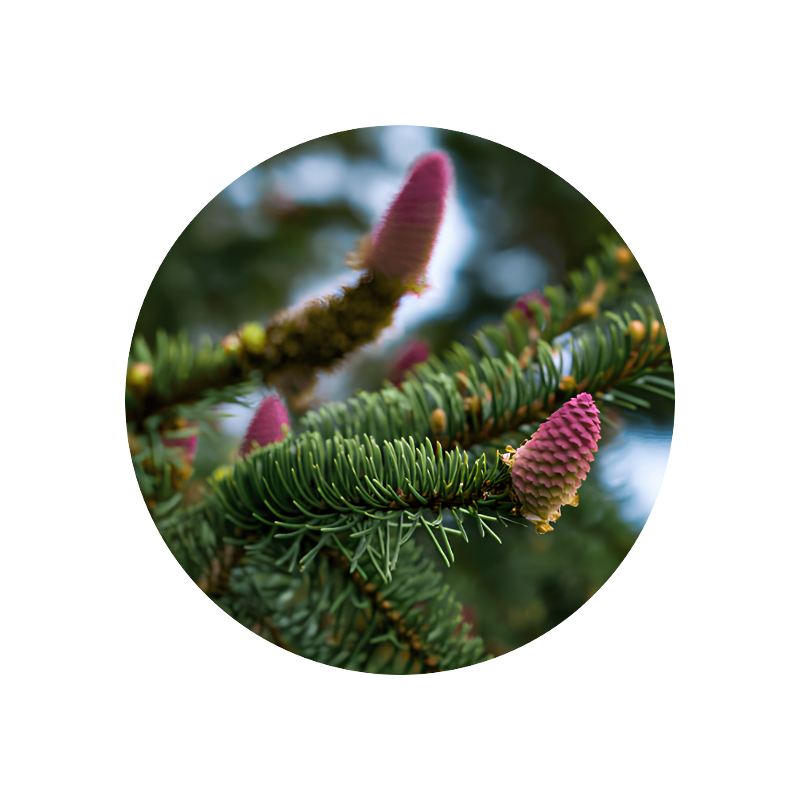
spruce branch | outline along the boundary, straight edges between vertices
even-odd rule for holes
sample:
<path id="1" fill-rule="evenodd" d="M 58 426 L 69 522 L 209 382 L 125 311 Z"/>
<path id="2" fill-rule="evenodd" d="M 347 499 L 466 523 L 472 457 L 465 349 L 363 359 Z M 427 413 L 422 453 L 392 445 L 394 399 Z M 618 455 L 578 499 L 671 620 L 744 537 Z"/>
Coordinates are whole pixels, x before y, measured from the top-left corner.
<path id="1" fill-rule="evenodd" d="M 428 532 L 448 566 L 454 558 L 449 536 L 465 537 L 460 515 L 470 515 L 494 536 L 486 521 L 525 524 L 515 519 L 517 502 L 511 488 L 510 471 L 497 454 L 472 460 L 460 447 L 448 452 L 427 440 L 417 445 L 413 439 L 399 439 L 379 445 L 371 436 L 347 439 L 337 433 L 327 441 L 316 432 L 265 447 L 232 467 L 214 483 L 214 498 L 229 522 L 257 537 L 248 547 L 273 538 L 287 540 L 286 567 L 306 569 L 323 547 L 335 547 L 348 554 L 353 572 L 368 559 L 384 580 L 390 580 L 402 547 L 417 531 Z M 307 540 L 314 545 L 304 552 Z"/>
<path id="2" fill-rule="evenodd" d="M 501 323 L 484 325 L 479 336 L 504 351 L 508 350 L 522 360 L 535 356 L 539 340 L 550 342 L 581 324 L 598 319 L 603 311 L 618 307 L 649 295 L 646 281 L 630 251 L 615 237 L 601 237 L 598 249 L 586 258 L 582 268 L 570 272 L 564 285 L 554 285 L 530 292 L 518 298 Z"/>
<path id="3" fill-rule="evenodd" d="M 635 305 L 628 313 L 607 312 L 597 322 L 580 326 L 559 340 L 539 347 L 535 357 L 515 357 L 511 350 L 492 343 L 480 330 L 476 337 L 477 353 L 455 343 L 441 358 L 432 355 L 426 362 L 415 367 L 414 372 L 400 387 L 388 386 L 376 392 L 362 392 L 345 403 L 330 403 L 304 416 L 299 425 L 304 432 L 316 431 L 326 439 L 338 432 L 346 438 L 365 433 L 380 441 L 412 436 L 417 439 L 431 438 L 447 450 L 459 445 L 464 448 L 514 434 L 525 426 L 537 425 L 567 401 L 586 390 L 600 403 L 613 403 L 630 409 L 649 405 L 642 393 L 672 396 L 670 352 L 666 332 L 651 310 Z"/>
<path id="4" fill-rule="evenodd" d="M 266 325 L 254 322 L 243 325 L 214 347 L 207 341 L 195 352 L 184 337 L 169 338 L 162 331 L 157 338 L 156 354 L 152 354 L 142 338 L 135 339 L 126 386 L 126 411 L 128 419 L 138 424 L 152 414 L 163 413 L 171 406 L 214 397 L 219 401 L 219 393 L 238 394 L 257 374 L 266 384 L 273 384 L 285 376 L 305 394 L 313 387 L 315 372 L 336 367 L 349 353 L 374 340 L 392 321 L 394 311 L 403 295 L 424 290 L 424 276 L 441 224 L 453 172 L 446 155 L 436 152 L 420 158 L 412 167 L 405 184 L 370 238 L 366 237 L 349 264 L 362 273 L 357 285 L 344 287 L 341 293 L 312 302 L 297 310 L 280 313 Z"/>
<path id="5" fill-rule="evenodd" d="M 264 447 L 238 463 L 216 480 L 213 497 L 225 518 L 239 530 L 247 533 L 246 548 L 257 551 L 275 538 L 288 543 L 282 562 L 288 570 L 308 568 L 323 548 L 336 548 L 349 559 L 351 573 L 369 561 L 385 583 L 391 580 L 403 547 L 417 531 L 428 534 L 448 567 L 456 557 L 449 537 L 468 539 L 461 518 L 469 516 L 477 521 L 482 534 L 497 535 L 488 523 L 521 523 L 520 515 L 534 522 L 538 533 L 551 530 L 563 504 L 577 505 L 577 489 L 586 476 L 600 437 L 599 415 L 590 395 L 583 393 L 557 411 L 513 457 L 485 453 L 474 459 L 458 446 L 447 452 L 427 439 L 417 445 L 413 439 L 397 439 L 379 444 L 369 435 L 347 440 L 337 432 L 326 441 L 316 431 Z"/>
<path id="6" fill-rule="evenodd" d="M 232 616 L 285 650 L 343 668 L 395 673 L 452 669 L 487 658 L 483 645 L 465 626 L 461 607 L 419 545 L 419 534 L 431 542 L 448 567 L 456 560 L 452 538 L 467 540 L 468 520 L 499 541 L 496 527 L 532 522 L 537 533 L 550 532 L 564 505 L 577 505 L 577 489 L 586 476 L 600 437 L 600 416 L 591 397 L 628 408 L 647 408 L 646 393 L 672 397 L 671 364 L 666 332 L 652 309 L 637 304 L 644 283 L 629 250 L 611 239 L 562 285 L 521 296 L 499 325 L 486 325 L 475 334 L 473 351 L 456 343 L 439 358 L 418 343 L 400 358 L 393 385 L 305 415 L 295 436 L 281 399 L 269 396 L 256 411 L 234 465 L 218 469 L 201 503 L 192 505 L 182 491 L 191 471 L 197 428 L 208 425 L 217 403 L 237 401 L 260 381 L 278 387 L 295 412 L 312 389 L 318 371 L 334 367 L 391 323 L 393 312 L 403 294 L 423 291 L 425 273 L 441 223 L 453 171 L 446 156 L 438 152 L 419 159 L 380 224 L 349 259 L 361 273 L 357 285 L 261 323 L 245 323 L 215 346 L 207 339 L 194 349 L 185 335 L 158 334 L 154 353 L 140 337 L 134 341 L 126 384 L 129 440 L 137 477 L 165 542 L 201 589 Z M 523 435 L 531 438 L 502 457 L 493 444 L 519 443 Z"/>
<path id="7" fill-rule="evenodd" d="M 363 671 L 402 674 L 452 669 L 477 663 L 488 658 L 481 641 L 463 623 L 461 607 L 430 560 L 411 542 L 403 549 L 391 583 L 386 583 L 372 564 L 366 563 L 356 571 L 351 571 L 349 558 L 338 548 L 320 547 L 313 565 L 302 572 L 286 568 L 287 541 L 275 538 L 256 547 L 227 544 L 228 562 L 215 569 L 228 582 L 212 584 L 205 576 L 199 582 L 219 606 L 242 624 L 286 650 L 329 665 Z"/>

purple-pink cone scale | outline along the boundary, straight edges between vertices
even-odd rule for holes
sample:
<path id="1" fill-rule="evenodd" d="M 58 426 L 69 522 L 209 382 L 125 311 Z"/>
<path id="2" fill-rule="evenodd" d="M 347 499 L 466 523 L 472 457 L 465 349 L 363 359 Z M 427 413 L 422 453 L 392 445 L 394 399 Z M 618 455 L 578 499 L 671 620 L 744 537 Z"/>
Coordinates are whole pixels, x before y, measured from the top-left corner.
<path id="1" fill-rule="evenodd" d="M 244 457 L 250 454 L 253 450 L 284 439 L 289 425 L 289 419 L 287 411 L 280 398 L 276 396 L 268 396 L 260 404 L 248 427 L 240 448 L 239 455 Z"/>
<path id="2" fill-rule="evenodd" d="M 562 504 L 576 504 L 577 490 L 588 473 L 601 436 L 598 410 L 590 394 L 584 392 L 569 401 L 551 415 L 530 440 L 516 451 L 511 470 L 512 482 L 515 492 L 522 503 L 524 516 L 534 522 L 537 531 L 542 532 L 552 529 L 549 523 L 559 519 Z"/>
<path id="3" fill-rule="evenodd" d="M 423 284 L 424 274 L 431 256 L 444 214 L 447 196 L 452 181 L 453 169 L 448 156 L 442 152 L 436 151 L 423 156 L 414 163 L 403 187 L 372 234 L 368 265 L 372 269 L 390 278 L 398 278 L 415 287 Z"/>

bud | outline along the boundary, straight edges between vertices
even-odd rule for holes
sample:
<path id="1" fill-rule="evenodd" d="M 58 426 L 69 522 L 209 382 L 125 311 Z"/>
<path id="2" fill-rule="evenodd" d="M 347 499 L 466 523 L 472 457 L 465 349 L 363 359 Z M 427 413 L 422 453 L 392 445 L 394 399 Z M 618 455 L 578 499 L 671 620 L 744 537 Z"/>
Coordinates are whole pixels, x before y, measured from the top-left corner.
<path id="1" fill-rule="evenodd" d="M 152 384 L 153 374 L 153 367 L 149 363 L 141 362 L 136 362 L 129 368 L 126 381 L 128 388 L 143 394 L 147 392 Z"/>
<path id="2" fill-rule="evenodd" d="M 634 347 L 638 347 L 644 339 L 646 331 L 643 323 L 639 320 L 632 320 L 629 325 L 629 331 Z"/>
<path id="3" fill-rule="evenodd" d="M 282 441 L 289 433 L 289 417 L 281 399 L 273 395 L 265 398 L 259 406 L 248 427 L 239 451 L 240 458 L 248 455 L 254 450 L 265 446 L 270 443 Z"/>
<path id="4" fill-rule="evenodd" d="M 579 317 L 589 319 L 596 319 L 599 315 L 599 303 L 593 299 L 589 298 L 582 301 L 578 304 L 576 311 Z"/>
<path id="5" fill-rule="evenodd" d="M 233 470 L 231 465 L 221 465 L 214 470 L 212 474 L 212 478 L 216 481 L 221 481 L 232 474 Z"/>
<path id="6" fill-rule="evenodd" d="M 567 392 L 574 392 L 577 388 L 577 383 L 573 375 L 568 375 L 561 378 L 559 385 L 559 390 Z"/>
<path id="7" fill-rule="evenodd" d="M 257 323 L 249 323 L 242 328 L 240 336 L 241 341 L 246 351 L 253 355 L 260 355 L 264 353 L 266 345 L 266 333 L 264 327 Z"/>
<path id="8" fill-rule="evenodd" d="M 431 412 L 429 421 L 433 434 L 437 436 L 443 433 L 446 429 L 447 424 L 446 413 L 442 408 L 436 408 Z"/>
<path id="9" fill-rule="evenodd" d="M 651 341 L 655 342 L 657 339 L 661 329 L 661 325 L 659 321 L 653 320 L 651 324 Z"/>
<path id="10" fill-rule="evenodd" d="M 426 155 L 417 160 L 411 169 L 405 184 L 372 234 L 370 243 L 363 254 L 365 266 L 392 279 L 399 279 L 408 286 L 419 291 L 423 288 L 425 271 L 429 262 L 444 214 L 446 199 L 452 179 L 452 165 L 446 154 L 437 151 Z"/>
<path id="11" fill-rule="evenodd" d="M 241 339 L 237 333 L 231 333 L 223 338 L 220 343 L 226 353 L 230 355 L 235 354 L 239 349 L 241 345 Z"/>
<path id="12" fill-rule="evenodd" d="M 618 246 L 614 252 L 614 257 L 618 265 L 622 266 L 626 266 L 632 262 L 633 258 L 631 251 L 626 246 Z"/>
<path id="13" fill-rule="evenodd" d="M 521 503 L 523 516 L 533 522 L 537 533 L 543 533 L 552 530 L 551 523 L 560 518 L 562 505 L 578 505 L 577 490 L 589 471 L 600 436 L 599 413 L 590 394 L 582 393 L 557 410 L 513 456 L 503 457 L 511 466 L 512 485 Z"/>
<path id="14" fill-rule="evenodd" d="M 407 343 L 396 353 L 394 362 L 390 368 L 387 376 L 389 381 L 398 387 L 401 384 L 405 373 L 417 364 L 427 361 L 430 354 L 428 345 L 421 341 L 416 340 L 412 340 Z"/>

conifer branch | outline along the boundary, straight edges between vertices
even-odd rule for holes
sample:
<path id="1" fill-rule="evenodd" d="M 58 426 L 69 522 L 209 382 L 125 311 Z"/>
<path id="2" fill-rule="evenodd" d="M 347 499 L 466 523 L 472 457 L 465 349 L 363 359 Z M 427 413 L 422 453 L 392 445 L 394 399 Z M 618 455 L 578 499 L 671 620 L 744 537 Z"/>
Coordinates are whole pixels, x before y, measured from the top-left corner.
<path id="1" fill-rule="evenodd" d="M 367 271 L 356 286 L 344 288 L 340 296 L 332 296 L 308 305 L 296 312 L 278 317 L 265 326 L 255 323 L 247 324 L 228 336 L 215 348 L 208 339 L 197 349 L 193 348 L 185 335 L 171 337 L 159 331 L 155 352 L 151 352 L 140 336 L 134 342 L 134 359 L 130 365 L 126 392 L 126 413 L 128 420 L 138 424 L 151 415 L 166 415 L 173 407 L 201 402 L 207 405 L 234 401 L 249 390 L 258 376 L 268 385 L 288 371 L 303 374 L 334 367 L 349 353 L 374 339 L 391 321 L 396 304 L 407 290 L 402 280 Z"/>
<path id="2" fill-rule="evenodd" d="M 126 386 L 126 415 L 139 426 L 148 416 L 166 413 L 171 406 L 202 400 L 223 401 L 222 394 L 235 395 L 257 374 L 269 385 L 288 375 L 300 393 L 312 386 L 316 371 L 335 367 L 350 353 L 374 339 L 391 323 L 394 310 L 404 293 L 424 291 L 425 273 L 443 217 L 448 190 L 452 179 L 452 167 L 445 153 L 433 152 L 419 159 L 412 167 L 404 185 L 371 237 L 364 238 L 350 265 L 362 273 L 357 285 L 291 312 L 279 314 L 265 326 L 258 323 L 246 324 L 227 336 L 216 349 L 208 341 L 195 353 L 184 336 L 171 339 L 161 331 L 154 357 L 141 337 L 133 342 L 137 360 L 130 364 Z"/>
<path id="3" fill-rule="evenodd" d="M 456 559 L 451 537 L 467 540 L 466 517 L 498 541 L 495 526 L 532 523 L 539 533 L 551 530 L 564 505 L 577 505 L 577 489 L 586 476 L 600 437 L 600 416 L 592 398 L 630 408 L 647 408 L 646 392 L 672 398 L 671 363 L 666 332 L 652 309 L 637 305 L 643 285 L 629 250 L 611 239 L 561 286 L 524 294 L 498 325 L 486 325 L 474 335 L 474 351 L 458 344 L 414 367 L 404 382 L 308 413 L 294 436 L 281 398 L 267 397 L 251 422 L 234 466 L 218 469 L 202 502 L 192 505 L 182 491 L 191 471 L 198 429 L 212 418 L 214 404 L 236 401 L 258 382 L 292 388 L 285 400 L 313 385 L 317 371 L 331 368 L 390 324 L 395 306 L 406 292 L 424 290 L 425 272 L 442 218 L 452 173 L 448 158 L 439 152 L 420 158 L 381 223 L 362 242 L 350 265 L 362 271 L 358 284 L 264 323 L 244 324 L 215 347 L 208 339 L 195 349 L 184 335 L 158 334 L 154 353 L 141 338 L 134 341 L 125 390 L 129 438 L 137 478 L 156 522 L 171 551 L 204 592 L 241 623 L 290 652 L 343 668 L 383 672 L 436 671 L 474 664 L 488 657 L 481 641 L 468 630 L 457 601 L 419 545 L 418 533 L 430 541 L 448 566 Z M 517 450 L 478 453 L 482 443 L 515 443 L 532 434 Z"/>
<path id="4" fill-rule="evenodd" d="M 417 445 L 413 440 L 399 439 L 379 445 L 373 438 L 345 439 L 338 433 L 326 441 L 316 432 L 267 446 L 232 467 L 214 483 L 214 498 L 227 520 L 240 529 L 258 537 L 248 545 L 252 548 L 273 538 L 286 540 L 289 546 L 285 555 L 287 568 L 305 570 L 323 547 L 335 547 L 347 554 L 353 571 L 369 560 L 385 582 L 390 580 L 402 547 L 417 531 L 428 532 L 447 565 L 454 557 L 448 536 L 465 537 L 459 514 L 506 524 L 515 522 L 517 500 L 512 490 L 510 470 L 497 453 L 472 460 L 460 447 L 448 452 L 427 440 Z M 454 518 L 457 529 L 444 524 L 447 511 Z M 303 555 L 303 549 L 309 540 L 313 546 Z"/>
<path id="5" fill-rule="evenodd" d="M 432 357 L 414 369 L 414 373 L 400 387 L 388 386 L 376 392 L 363 392 L 345 403 L 329 403 L 301 419 L 301 429 L 329 438 L 337 432 L 348 438 L 365 433 L 380 441 L 405 437 L 428 438 L 449 449 L 459 445 L 465 448 L 512 434 L 525 426 L 536 425 L 570 399 L 587 390 L 599 401 L 631 408 L 649 406 L 641 391 L 672 396 L 670 351 L 664 327 L 655 318 L 652 311 L 638 306 L 620 315 L 608 311 L 599 322 L 580 327 L 565 339 L 539 347 L 535 357 L 515 357 L 511 351 L 492 344 L 481 332 L 476 336 L 477 354 L 456 343 L 442 358 Z M 570 372 L 564 375 L 563 365 L 570 361 Z"/>
<path id="6" fill-rule="evenodd" d="M 351 573 L 349 560 L 338 549 L 322 548 L 313 568 L 303 573 L 289 572 L 280 561 L 285 551 L 274 541 L 275 548 L 251 553 L 232 571 L 229 594 L 214 599 L 222 608 L 247 627 L 261 634 L 260 626 L 282 648 L 325 664 L 364 671 L 401 673 L 438 671 L 470 665 L 488 659 L 481 640 L 464 628 L 460 605 L 428 558 L 412 542 L 404 549 L 392 584 L 384 583 L 371 565 Z"/>

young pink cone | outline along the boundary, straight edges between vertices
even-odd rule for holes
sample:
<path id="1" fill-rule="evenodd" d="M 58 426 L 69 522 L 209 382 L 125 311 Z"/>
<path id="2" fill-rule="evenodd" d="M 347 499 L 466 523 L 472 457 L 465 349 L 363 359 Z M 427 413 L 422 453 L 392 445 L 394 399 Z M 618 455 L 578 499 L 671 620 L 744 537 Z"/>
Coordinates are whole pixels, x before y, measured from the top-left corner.
<path id="1" fill-rule="evenodd" d="M 246 457 L 254 450 L 274 442 L 282 441 L 286 436 L 289 430 L 289 417 L 282 400 L 276 396 L 268 396 L 260 404 L 248 427 L 239 451 L 240 457 Z"/>
<path id="2" fill-rule="evenodd" d="M 468 631 L 467 635 L 467 639 L 474 639 L 476 636 L 478 617 L 476 608 L 472 605 L 462 605 L 461 616 L 461 621 L 459 626 L 459 630 L 463 629 L 466 625 Z"/>
<path id="3" fill-rule="evenodd" d="M 514 304 L 513 308 L 523 313 L 530 323 L 536 323 L 536 316 L 530 307 L 530 303 L 535 302 L 540 303 L 545 311 L 549 310 L 549 302 L 539 290 L 535 290 L 520 296 Z"/>
<path id="4" fill-rule="evenodd" d="M 372 234 L 366 257 L 366 266 L 392 279 L 399 279 L 419 292 L 423 288 L 425 271 L 430 259 L 444 214 L 447 195 L 452 182 L 453 168 L 447 155 L 439 150 L 421 157 L 414 164 L 403 187 Z"/>
<path id="5" fill-rule="evenodd" d="M 395 355 L 395 359 L 388 372 L 387 376 L 389 381 L 397 386 L 401 384 L 404 377 L 405 373 L 415 365 L 427 361 L 430 354 L 428 345 L 423 342 L 416 340 L 411 340 L 402 347 Z"/>
<path id="6" fill-rule="evenodd" d="M 561 505 L 578 505 L 577 490 L 589 472 L 600 437 L 599 413 L 591 395 L 585 392 L 570 400 L 550 416 L 528 442 L 518 449 L 510 461 L 513 488 L 522 504 L 523 515 L 533 523 L 537 533 L 543 533 L 552 530 L 551 524 L 561 516 Z"/>
<path id="7" fill-rule="evenodd" d="M 197 435 L 182 438 L 174 437 L 163 437 L 163 443 L 165 447 L 172 448 L 182 448 L 184 451 L 184 457 L 188 463 L 192 463 L 197 447 Z"/>

